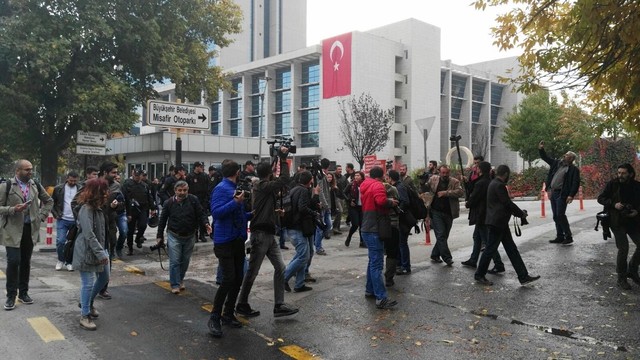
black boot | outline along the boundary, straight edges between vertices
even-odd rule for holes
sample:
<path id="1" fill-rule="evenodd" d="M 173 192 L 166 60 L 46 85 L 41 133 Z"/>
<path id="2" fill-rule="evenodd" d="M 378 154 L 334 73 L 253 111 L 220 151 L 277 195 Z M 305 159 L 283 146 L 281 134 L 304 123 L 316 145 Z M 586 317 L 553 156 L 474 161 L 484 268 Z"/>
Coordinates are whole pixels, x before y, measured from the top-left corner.
<path id="1" fill-rule="evenodd" d="M 394 280 L 394 276 L 396 272 L 397 260 L 398 259 L 392 259 L 387 257 L 386 260 L 384 276 L 385 276 L 385 284 L 387 287 L 391 287 L 395 284 Z"/>

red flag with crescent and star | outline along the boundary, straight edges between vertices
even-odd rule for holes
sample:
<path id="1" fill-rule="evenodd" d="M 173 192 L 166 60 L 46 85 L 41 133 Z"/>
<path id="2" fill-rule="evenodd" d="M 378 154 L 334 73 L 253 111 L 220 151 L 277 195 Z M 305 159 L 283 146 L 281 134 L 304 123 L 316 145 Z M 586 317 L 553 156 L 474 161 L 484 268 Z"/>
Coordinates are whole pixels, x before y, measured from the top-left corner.
<path id="1" fill-rule="evenodd" d="M 322 45 L 323 81 L 323 99 L 327 99 L 338 96 L 351 95 L 351 55 L 352 33 L 347 33 L 335 37 L 323 40 Z"/>

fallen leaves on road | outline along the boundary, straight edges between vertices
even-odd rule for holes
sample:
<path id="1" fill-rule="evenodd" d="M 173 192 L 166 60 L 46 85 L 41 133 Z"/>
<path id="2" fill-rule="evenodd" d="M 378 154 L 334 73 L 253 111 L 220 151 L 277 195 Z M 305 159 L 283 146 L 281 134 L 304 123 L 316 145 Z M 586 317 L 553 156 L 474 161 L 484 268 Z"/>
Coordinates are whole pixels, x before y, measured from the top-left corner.
<path id="1" fill-rule="evenodd" d="M 440 342 L 442 342 L 446 344 L 454 344 L 455 342 L 451 340 L 440 340 Z"/>
<path id="2" fill-rule="evenodd" d="M 130 334 L 132 336 L 136 336 L 139 334 L 135 331 L 131 331 Z"/>

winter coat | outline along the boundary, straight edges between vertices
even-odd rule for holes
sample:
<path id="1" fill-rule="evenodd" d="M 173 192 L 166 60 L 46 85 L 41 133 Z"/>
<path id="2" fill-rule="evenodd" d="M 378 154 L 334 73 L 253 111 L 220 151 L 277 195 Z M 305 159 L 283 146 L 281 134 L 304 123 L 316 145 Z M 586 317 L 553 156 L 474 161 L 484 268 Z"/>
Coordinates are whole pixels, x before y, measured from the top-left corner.
<path id="1" fill-rule="evenodd" d="M 73 266 L 76 270 L 88 272 L 103 272 L 105 264 L 99 263 L 109 257 L 105 249 L 106 235 L 106 222 L 104 213 L 101 208 L 95 209 L 86 204 L 81 207 L 78 216 L 77 223 L 79 232 L 75 242 L 73 260 Z"/>
<path id="2" fill-rule="evenodd" d="M 20 187 L 15 177 L 0 185 L 0 245 L 7 247 L 19 248 L 21 241 L 24 225 L 24 217 L 27 213 L 31 220 L 31 239 L 35 245 L 39 241 L 40 227 L 41 222 L 46 219 L 53 205 L 53 200 L 41 185 L 39 187 L 33 180 L 29 180 L 29 199 L 24 199 Z M 15 206 L 24 203 L 27 200 L 32 200 L 30 206 L 22 212 L 15 212 Z M 8 182 L 12 182 L 7 198 L 6 194 L 6 187 Z"/>

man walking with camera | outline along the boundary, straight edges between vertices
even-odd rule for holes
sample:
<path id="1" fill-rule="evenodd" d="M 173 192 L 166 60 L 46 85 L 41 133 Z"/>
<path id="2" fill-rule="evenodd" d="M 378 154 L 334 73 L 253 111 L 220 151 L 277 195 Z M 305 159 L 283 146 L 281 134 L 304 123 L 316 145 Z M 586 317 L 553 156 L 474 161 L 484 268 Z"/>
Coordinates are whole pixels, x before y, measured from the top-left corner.
<path id="1" fill-rule="evenodd" d="M 482 254 L 474 277 L 478 284 L 489 286 L 494 284 L 485 277 L 491 260 L 497 251 L 499 245 L 502 244 L 517 274 L 521 285 L 525 285 L 537 280 L 541 277 L 539 276 L 531 276 L 528 272 L 511 234 L 509 227 L 509 221 L 512 215 L 522 219 L 524 226 L 527 213 L 511 201 L 506 186 L 508 182 L 510 171 L 509 167 L 505 165 L 500 165 L 496 170 L 496 176 L 489 185 L 487 191 L 487 209 L 485 222 L 488 230 L 488 236 L 486 248 Z"/>
<path id="2" fill-rule="evenodd" d="M 157 239 L 157 246 L 164 247 L 164 231 L 167 227 L 168 249 L 170 263 L 169 268 L 169 272 L 171 291 L 174 294 L 178 294 L 185 289 L 184 282 L 184 278 L 189 266 L 190 260 L 196 240 L 196 233 L 195 229 L 204 228 L 208 235 L 211 233 L 211 226 L 209 225 L 208 218 L 197 197 L 189 193 L 189 186 L 185 181 L 179 180 L 174 186 L 174 191 L 175 195 L 163 203 L 163 210 L 160 217 L 156 239 Z"/>
<path id="3" fill-rule="evenodd" d="M 125 181 L 122 187 L 122 191 L 126 200 L 126 210 L 128 221 L 128 231 L 127 235 L 128 255 L 133 255 L 133 250 L 134 234 L 135 232 L 135 243 L 138 248 L 142 248 L 143 236 L 146 229 L 150 212 L 153 215 L 156 211 L 156 204 L 146 183 L 142 181 L 141 176 L 143 171 L 138 169 L 134 171 L 132 178 Z"/>
<path id="4" fill-rule="evenodd" d="M 288 165 L 286 160 L 288 153 L 288 147 L 281 146 L 277 154 L 280 167 L 280 177 L 273 180 L 273 171 L 270 162 L 262 162 L 257 165 L 257 174 L 260 180 L 254 186 L 252 191 L 253 207 L 253 216 L 250 226 L 251 233 L 249 261 L 248 269 L 245 274 L 235 310 L 236 314 L 248 317 L 259 316 L 260 312 L 252 309 L 248 302 L 248 297 L 266 255 L 274 268 L 274 300 L 275 306 L 273 311 L 274 317 L 288 316 L 297 313 L 298 309 L 291 308 L 284 304 L 284 278 L 285 266 L 278 242 L 275 237 L 280 209 L 276 206 L 276 198 L 285 191 L 290 178 Z"/>
<path id="5" fill-rule="evenodd" d="M 550 169 L 545 183 L 547 191 L 551 193 L 550 201 L 556 229 L 556 238 L 549 241 L 550 243 L 561 244 L 564 246 L 569 246 L 573 245 L 573 239 L 566 213 L 567 206 L 572 202 L 579 189 L 580 183 L 580 171 L 573 163 L 576 158 L 576 154 L 570 150 L 564 154 L 562 159 L 552 159 L 546 153 L 544 147 L 544 141 L 540 141 L 539 146 L 539 152 L 540 158 L 550 166 Z"/>
<path id="6" fill-rule="evenodd" d="M 236 186 L 240 172 L 240 165 L 232 160 L 225 160 L 222 164 L 222 173 L 223 179 L 212 192 L 210 203 L 211 214 L 214 222 L 214 252 L 219 262 L 219 266 L 222 270 L 222 281 L 215 295 L 214 302 L 208 325 L 210 334 L 215 337 L 222 337 L 222 323 L 238 328 L 242 326 L 234 314 L 236 301 L 242 284 L 245 258 L 245 242 L 247 238 L 247 222 L 251 217 L 251 213 L 246 213 L 244 207 L 245 191 L 236 191 Z"/>
<path id="7" fill-rule="evenodd" d="M 635 180 L 635 170 L 629 163 L 618 165 L 616 179 L 610 181 L 598 197 L 598 203 L 602 204 L 609 215 L 610 223 L 618 251 L 616 265 L 616 271 L 618 275 L 617 285 L 624 290 L 632 289 L 627 280 L 628 276 L 635 284 L 640 285 L 638 270 L 640 263 L 640 219 L 638 215 L 640 208 L 640 183 Z M 637 245 L 630 262 L 628 262 L 629 244 L 628 237 Z"/>
<path id="8" fill-rule="evenodd" d="M 55 268 L 56 271 L 60 271 L 64 267 L 68 271 L 73 271 L 73 267 L 71 263 L 66 263 L 64 256 L 64 245 L 68 232 L 75 224 L 75 217 L 73 213 L 71 204 L 78 190 L 78 173 L 74 171 L 70 171 L 67 175 L 66 182 L 56 186 L 53 191 L 52 197 L 54 202 L 51 212 L 56 221 L 56 242 L 57 262 Z"/>
<path id="9" fill-rule="evenodd" d="M 195 196 L 199 201 L 208 218 L 209 211 L 208 208 L 210 191 L 209 193 L 209 184 L 210 180 L 208 175 L 204 171 L 204 164 L 200 162 L 195 162 L 194 167 L 194 171 L 187 176 L 186 181 L 189 186 L 189 193 Z M 197 234 L 197 241 L 205 242 L 209 241 L 206 236 L 207 231 L 204 227 L 200 227 Z"/>
<path id="10" fill-rule="evenodd" d="M 328 239 L 331 237 L 332 225 L 330 199 L 330 186 L 326 178 L 326 174 L 329 172 L 330 160 L 326 158 L 320 160 L 321 171 L 316 176 L 316 181 L 320 188 L 319 198 L 320 204 L 320 208 L 319 210 L 323 225 L 317 226 L 314 240 L 315 244 L 316 254 L 321 255 L 326 255 L 326 252 L 322 245 L 322 243 L 324 238 Z"/>

